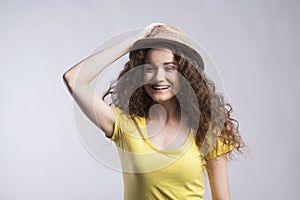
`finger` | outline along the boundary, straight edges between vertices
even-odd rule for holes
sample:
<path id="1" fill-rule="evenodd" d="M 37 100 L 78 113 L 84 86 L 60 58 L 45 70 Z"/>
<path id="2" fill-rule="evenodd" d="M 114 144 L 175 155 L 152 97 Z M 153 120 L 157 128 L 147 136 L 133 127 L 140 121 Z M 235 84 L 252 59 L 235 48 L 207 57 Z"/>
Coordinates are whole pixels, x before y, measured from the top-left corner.
<path id="1" fill-rule="evenodd" d="M 147 26 L 146 28 L 149 29 L 147 28 L 151 29 L 157 26 L 164 26 L 165 24 L 164 23 L 156 22 L 157 23 L 153 23 Z"/>

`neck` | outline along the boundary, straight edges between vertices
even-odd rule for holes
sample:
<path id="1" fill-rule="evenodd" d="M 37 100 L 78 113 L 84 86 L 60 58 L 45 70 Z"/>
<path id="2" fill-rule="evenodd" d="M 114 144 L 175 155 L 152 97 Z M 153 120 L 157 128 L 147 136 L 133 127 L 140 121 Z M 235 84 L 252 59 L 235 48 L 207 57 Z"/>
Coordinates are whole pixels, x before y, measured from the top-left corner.
<path id="1" fill-rule="evenodd" d="M 181 113 L 179 103 L 176 98 L 173 98 L 173 99 L 167 102 L 163 102 L 159 104 L 156 104 L 151 107 L 149 111 L 149 118 L 152 120 L 157 120 L 164 121 L 167 123 L 176 121 L 176 122 L 180 121 Z"/>

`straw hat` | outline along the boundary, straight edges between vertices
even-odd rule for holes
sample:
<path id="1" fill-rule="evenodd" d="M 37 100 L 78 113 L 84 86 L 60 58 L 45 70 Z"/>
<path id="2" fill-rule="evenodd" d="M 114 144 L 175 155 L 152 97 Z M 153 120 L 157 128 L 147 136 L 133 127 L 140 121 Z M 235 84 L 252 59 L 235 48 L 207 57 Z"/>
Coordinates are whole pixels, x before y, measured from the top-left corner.
<path id="1" fill-rule="evenodd" d="M 156 25 L 152 30 L 150 34 L 144 38 L 137 41 L 133 44 L 130 51 L 147 48 L 168 48 L 172 50 L 175 54 L 179 52 L 182 52 L 187 60 L 192 63 L 197 65 L 201 72 L 202 71 L 204 70 L 204 65 L 203 60 L 199 53 L 192 47 L 190 40 L 187 36 L 182 30 L 177 27 L 170 25 L 163 24 L 161 25 Z"/>

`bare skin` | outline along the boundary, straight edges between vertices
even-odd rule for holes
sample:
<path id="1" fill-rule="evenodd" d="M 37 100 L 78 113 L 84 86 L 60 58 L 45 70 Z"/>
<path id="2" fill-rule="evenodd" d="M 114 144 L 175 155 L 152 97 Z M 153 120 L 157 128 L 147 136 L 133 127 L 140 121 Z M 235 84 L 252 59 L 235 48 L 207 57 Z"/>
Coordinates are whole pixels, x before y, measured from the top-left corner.
<path id="1" fill-rule="evenodd" d="M 165 49 L 153 49 L 148 51 L 146 59 L 146 64 L 144 72 L 144 81 L 146 84 L 144 87 L 146 91 L 152 99 L 160 105 L 150 111 L 149 118 L 147 118 L 147 131 L 151 142 L 157 147 L 164 150 L 175 149 L 182 145 L 188 136 L 190 131 L 182 120 L 181 124 L 181 116 L 179 104 L 175 97 L 176 93 L 179 89 L 179 73 L 177 69 L 178 67 L 171 50 Z"/>
<path id="2" fill-rule="evenodd" d="M 151 50 L 147 57 L 146 62 L 154 63 L 156 67 L 156 73 L 143 74 L 145 82 L 149 81 L 159 85 L 147 87 L 145 84 L 145 89 L 154 101 L 163 107 L 154 112 L 147 121 L 147 130 L 149 134 L 151 142 L 160 149 L 174 149 L 180 146 L 188 136 L 190 130 L 185 126 L 178 126 L 185 123 L 181 123 L 180 111 L 178 108 L 178 103 L 174 98 L 176 90 L 180 88 L 178 81 L 177 69 L 172 56 L 169 51 L 165 51 L 161 50 Z M 150 25 L 137 35 L 130 37 L 123 41 L 83 60 L 64 73 L 63 78 L 71 95 L 84 113 L 92 122 L 104 132 L 107 137 L 112 137 L 113 132 L 113 128 L 115 121 L 112 109 L 94 91 L 89 85 L 94 78 L 98 75 L 110 64 L 128 52 L 131 46 L 134 42 L 147 36 L 158 23 Z M 208 171 L 213 200 L 230 200 L 229 187 L 227 173 L 227 160 L 223 157 L 220 157 L 207 161 Z M 172 86 L 165 90 L 152 90 L 151 88 L 166 86 L 167 85 Z M 175 136 L 170 134 L 176 132 Z M 163 118 L 164 124 L 161 124 Z"/>
<path id="3" fill-rule="evenodd" d="M 207 161 L 207 166 L 208 176 L 210 184 L 212 197 L 213 200 L 230 200 L 230 192 L 228 179 L 227 164 L 227 160 L 225 156 L 221 156 Z"/>

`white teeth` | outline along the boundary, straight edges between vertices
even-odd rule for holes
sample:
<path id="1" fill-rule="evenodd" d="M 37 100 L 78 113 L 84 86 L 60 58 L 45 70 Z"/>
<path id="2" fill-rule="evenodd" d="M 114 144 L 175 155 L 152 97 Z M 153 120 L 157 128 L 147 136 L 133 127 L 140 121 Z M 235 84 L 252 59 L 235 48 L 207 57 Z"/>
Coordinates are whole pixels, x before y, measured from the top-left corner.
<path id="1" fill-rule="evenodd" d="M 168 86 L 152 86 L 153 89 L 158 90 L 168 89 L 170 87 Z"/>

